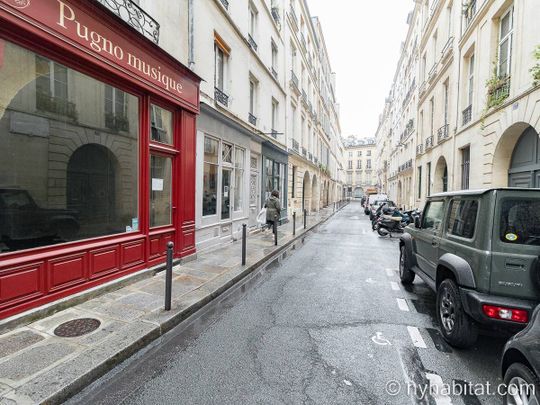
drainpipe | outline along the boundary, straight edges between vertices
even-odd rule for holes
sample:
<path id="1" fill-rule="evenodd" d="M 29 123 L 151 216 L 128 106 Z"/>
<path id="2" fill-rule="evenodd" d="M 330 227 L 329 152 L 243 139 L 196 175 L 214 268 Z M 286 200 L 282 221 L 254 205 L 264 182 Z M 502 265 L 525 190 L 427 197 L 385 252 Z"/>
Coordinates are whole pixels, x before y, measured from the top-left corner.
<path id="1" fill-rule="evenodd" d="M 192 71 L 195 65 L 194 54 L 194 0 L 188 0 L 188 66 Z"/>

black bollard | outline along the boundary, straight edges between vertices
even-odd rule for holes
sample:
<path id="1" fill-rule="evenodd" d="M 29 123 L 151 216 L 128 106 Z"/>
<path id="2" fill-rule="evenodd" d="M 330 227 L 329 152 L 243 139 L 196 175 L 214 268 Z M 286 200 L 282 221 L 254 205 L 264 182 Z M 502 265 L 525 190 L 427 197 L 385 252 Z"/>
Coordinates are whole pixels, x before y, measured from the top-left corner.
<path id="1" fill-rule="evenodd" d="M 277 236 L 278 228 L 278 217 L 277 214 L 274 218 L 273 228 L 274 234 L 275 246 L 279 245 L 278 244 L 278 234 Z"/>
<path id="2" fill-rule="evenodd" d="M 247 226 L 248 225 L 244 224 L 242 226 L 242 265 L 243 267 L 246 263 L 246 253 L 247 233 Z"/>
<path id="3" fill-rule="evenodd" d="M 293 237 L 296 233 L 296 212 L 293 212 Z"/>
<path id="4" fill-rule="evenodd" d="M 172 278 L 173 256 L 173 252 L 174 242 L 168 242 L 167 247 L 166 275 L 165 286 L 166 291 L 165 292 L 165 310 L 168 311 L 171 309 L 172 291 Z"/>
<path id="5" fill-rule="evenodd" d="M 307 211 L 308 210 L 304 209 L 304 229 L 308 228 L 307 227 Z"/>

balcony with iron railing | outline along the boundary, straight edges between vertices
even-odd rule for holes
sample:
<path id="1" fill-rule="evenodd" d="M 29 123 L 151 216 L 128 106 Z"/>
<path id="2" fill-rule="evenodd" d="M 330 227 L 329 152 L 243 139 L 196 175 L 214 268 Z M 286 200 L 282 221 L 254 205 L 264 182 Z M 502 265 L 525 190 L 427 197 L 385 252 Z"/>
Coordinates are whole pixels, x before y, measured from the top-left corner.
<path id="1" fill-rule="evenodd" d="M 48 94 L 44 92 L 38 91 L 36 94 L 36 106 L 37 110 L 41 111 L 55 114 L 69 118 L 75 121 L 78 119 L 78 115 L 77 108 L 75 103 L 69 101 L 63 97 L 55 97 Z"/>
<path id="2" fill-rule="evenodd" d="M 160 24 L 140 7 L 131 0 L 95 0 L 116 15 L 126 23 L 150 40 L 157 44 L 159 44 Z"/>
<path id="3" fill-rule="evenodd" d="M 445 124 L 445 125 L 438 129 L 437 134 L 437 142 L 440 143 L 441 143 L 449 139 L 449 124 Z"/>
<path id="4" fill-rule="evenodd" d="M 251 124 L 255 126 L 257 125 L 257 117 L 255 116 L 251 113 L 248 114 L 248 119 L 250 123 Z"/>
<path id="5" fill-rule="evenodd" d="M 278 131 L 274 129 L 271 129 L 271 131 L 270 135 L 275 139 L 277 139 L 278 135 Z"/>
<path id="6" fill-rule="evenodd" d="M 494 107 L 500 105 L 505 99 L 509 97 L 510 93 L 510 87 L 511 81 L 510 76 L 503 76 L 505 77 L 500 77 L 495 80 L 490 80 L 491 84 L 489 84 L 488 89 L 488 108 Z"/>
<path id="7" fill-rule="evenodd" d="M 217 87 L 215 87 L 214 97 L 216 101 L 225 106 L 228 107 L 229 101 L 229 96 L 222 90 Z"/>
<path id="8" fill-rule="evenodd" d="M 422 155 L 424 151 L 423 148 L 423 144 L 420 144 L 416 146 L 416 154 L 418 155 Z"/>
<path id="9" fill-rule="evenodd" d="M 310 152 L 308 152 L 308 159 L 311 161 L 313 161 L 313 154 Z"/>
<path id="10" fill-rule="evenodd" d="M 441 63 L 445 63 L 449 58 L 452 54 L 454 41 L 454 37 L 450 37 L 441 52 Z"/>
<path id="11" fill-rule="evenodd" d="M 298 30 L 298 19 L 295 11 L 292 4 L 291 5 L 289 11 L 289 15 L 294 25 L 295 31 Z"/>
<path id="12" fill-rule="evenodd" d="M 299 143 L 296 139 L 292 139 L 292 148 L 295 152 L 299 153 Z"/>
<path id="13" fill-rule="evenodd" d="M 307 149 L 304 147 L 301 148 L 302 154 L 304 157 L 307 157 Z"/>
<path id="14" fill-rule="evenodd" d="M 280 24 L 280 19 L 279 8 L 275 6 L 271 8 L 271 14 L 273 18 L 276 23 L 276 24 Z"/>
<path id="15" fill-rule="evenodd" d="M 271 67 L 271 72 L 273 77 L 277 80 L 278 80 L 278 74 L 274 67 Z"/>
<path id="16" fill-rule="evenodd" d="M 116 132 L 122 131 L 127 132 L 129 131 L 129 120 L 126 114 L 120 113 L 106 113 L 105 118 L 105 126 L 110 129 Z"/>
<path id="17" fill-rule="evenodd" d="M 474 18 L 476 14 L 477 10 L 477 0 L 469 0 L 463 12 L 464 13 L 465 23 L 465 29 L 467 29 Z"/>
<path id="18" fill-rule="evenodd" d="M 257 44 L 253 38 L 251 34 L 248 34 L 248 36 L 247 40 L 249 45 L 252 50 L 257 51 L 258 47 Z"/>
<path id="19" fill-rule="evenodd" d="M 430 82 L 431 83 L 435 78 L 437 74 L 438 63 L 436 61 L 430 70 L 428 74 L 428 82 Z"/>
<path id="20" fill-rule="evenodd" d="M 433 148 L 434 138 L 434 136 L 432 135 L 428 137 L 427 136 L 425 143 L 425 150 L 427 151 Z"/>
<path id="21" fill-rule="evenodd" d="M 462 113 L 462 125 L 464 126 L 468 124 L 471 121 L 472 117 L 472 105 L 469 105 Z"/>

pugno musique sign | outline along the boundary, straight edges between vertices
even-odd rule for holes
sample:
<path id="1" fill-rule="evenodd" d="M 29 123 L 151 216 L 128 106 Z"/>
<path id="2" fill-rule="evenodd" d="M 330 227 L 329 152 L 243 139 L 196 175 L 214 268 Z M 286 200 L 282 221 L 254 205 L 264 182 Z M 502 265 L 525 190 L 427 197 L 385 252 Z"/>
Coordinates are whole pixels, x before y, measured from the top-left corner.
<path id="1" fill-rule="evenodd" d="M 98 21 L 67 0 L 34 0 L 23 9 L 17 8 L 17 12 L 23 13 L 38 22 L 89 49 L 117 65 L 133 73 L 138 77 L 157 86 L 174 97 L 182 99 L 197 107 L 198 93 L 198 87 L 194 80 L 179 73 L 171 64 L 160 61 L 140 47 L 135 46 L 134 41 L 120 35 L 104 24 Z M 13 0 L 0 0 L 0 2 L 13 6 Z"/>

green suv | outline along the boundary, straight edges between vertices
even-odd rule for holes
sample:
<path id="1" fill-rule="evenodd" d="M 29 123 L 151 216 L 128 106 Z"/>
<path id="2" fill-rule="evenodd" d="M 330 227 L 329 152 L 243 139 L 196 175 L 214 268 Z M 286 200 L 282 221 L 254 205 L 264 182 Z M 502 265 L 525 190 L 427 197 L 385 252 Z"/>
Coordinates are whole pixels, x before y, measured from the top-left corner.
<path id="1" fill-rule="evenodd" d="M 402 284 L 411 284 L 417 275 L 437 293 L 436 308 L 438 322 L 445 340 L 455 347 L 468 347 L 475 343 L 480 327 L 500 327 L 512 331 L 527 324 L 534 308 L 540 299 L 540 189 L 501 188 L 484 190 L 451 192 L 433 195 L 428 198 L 421 217 L 416 219 L 414 224 L 407 227 L 400 239 L 400 254 L 399 271 Z"/>

